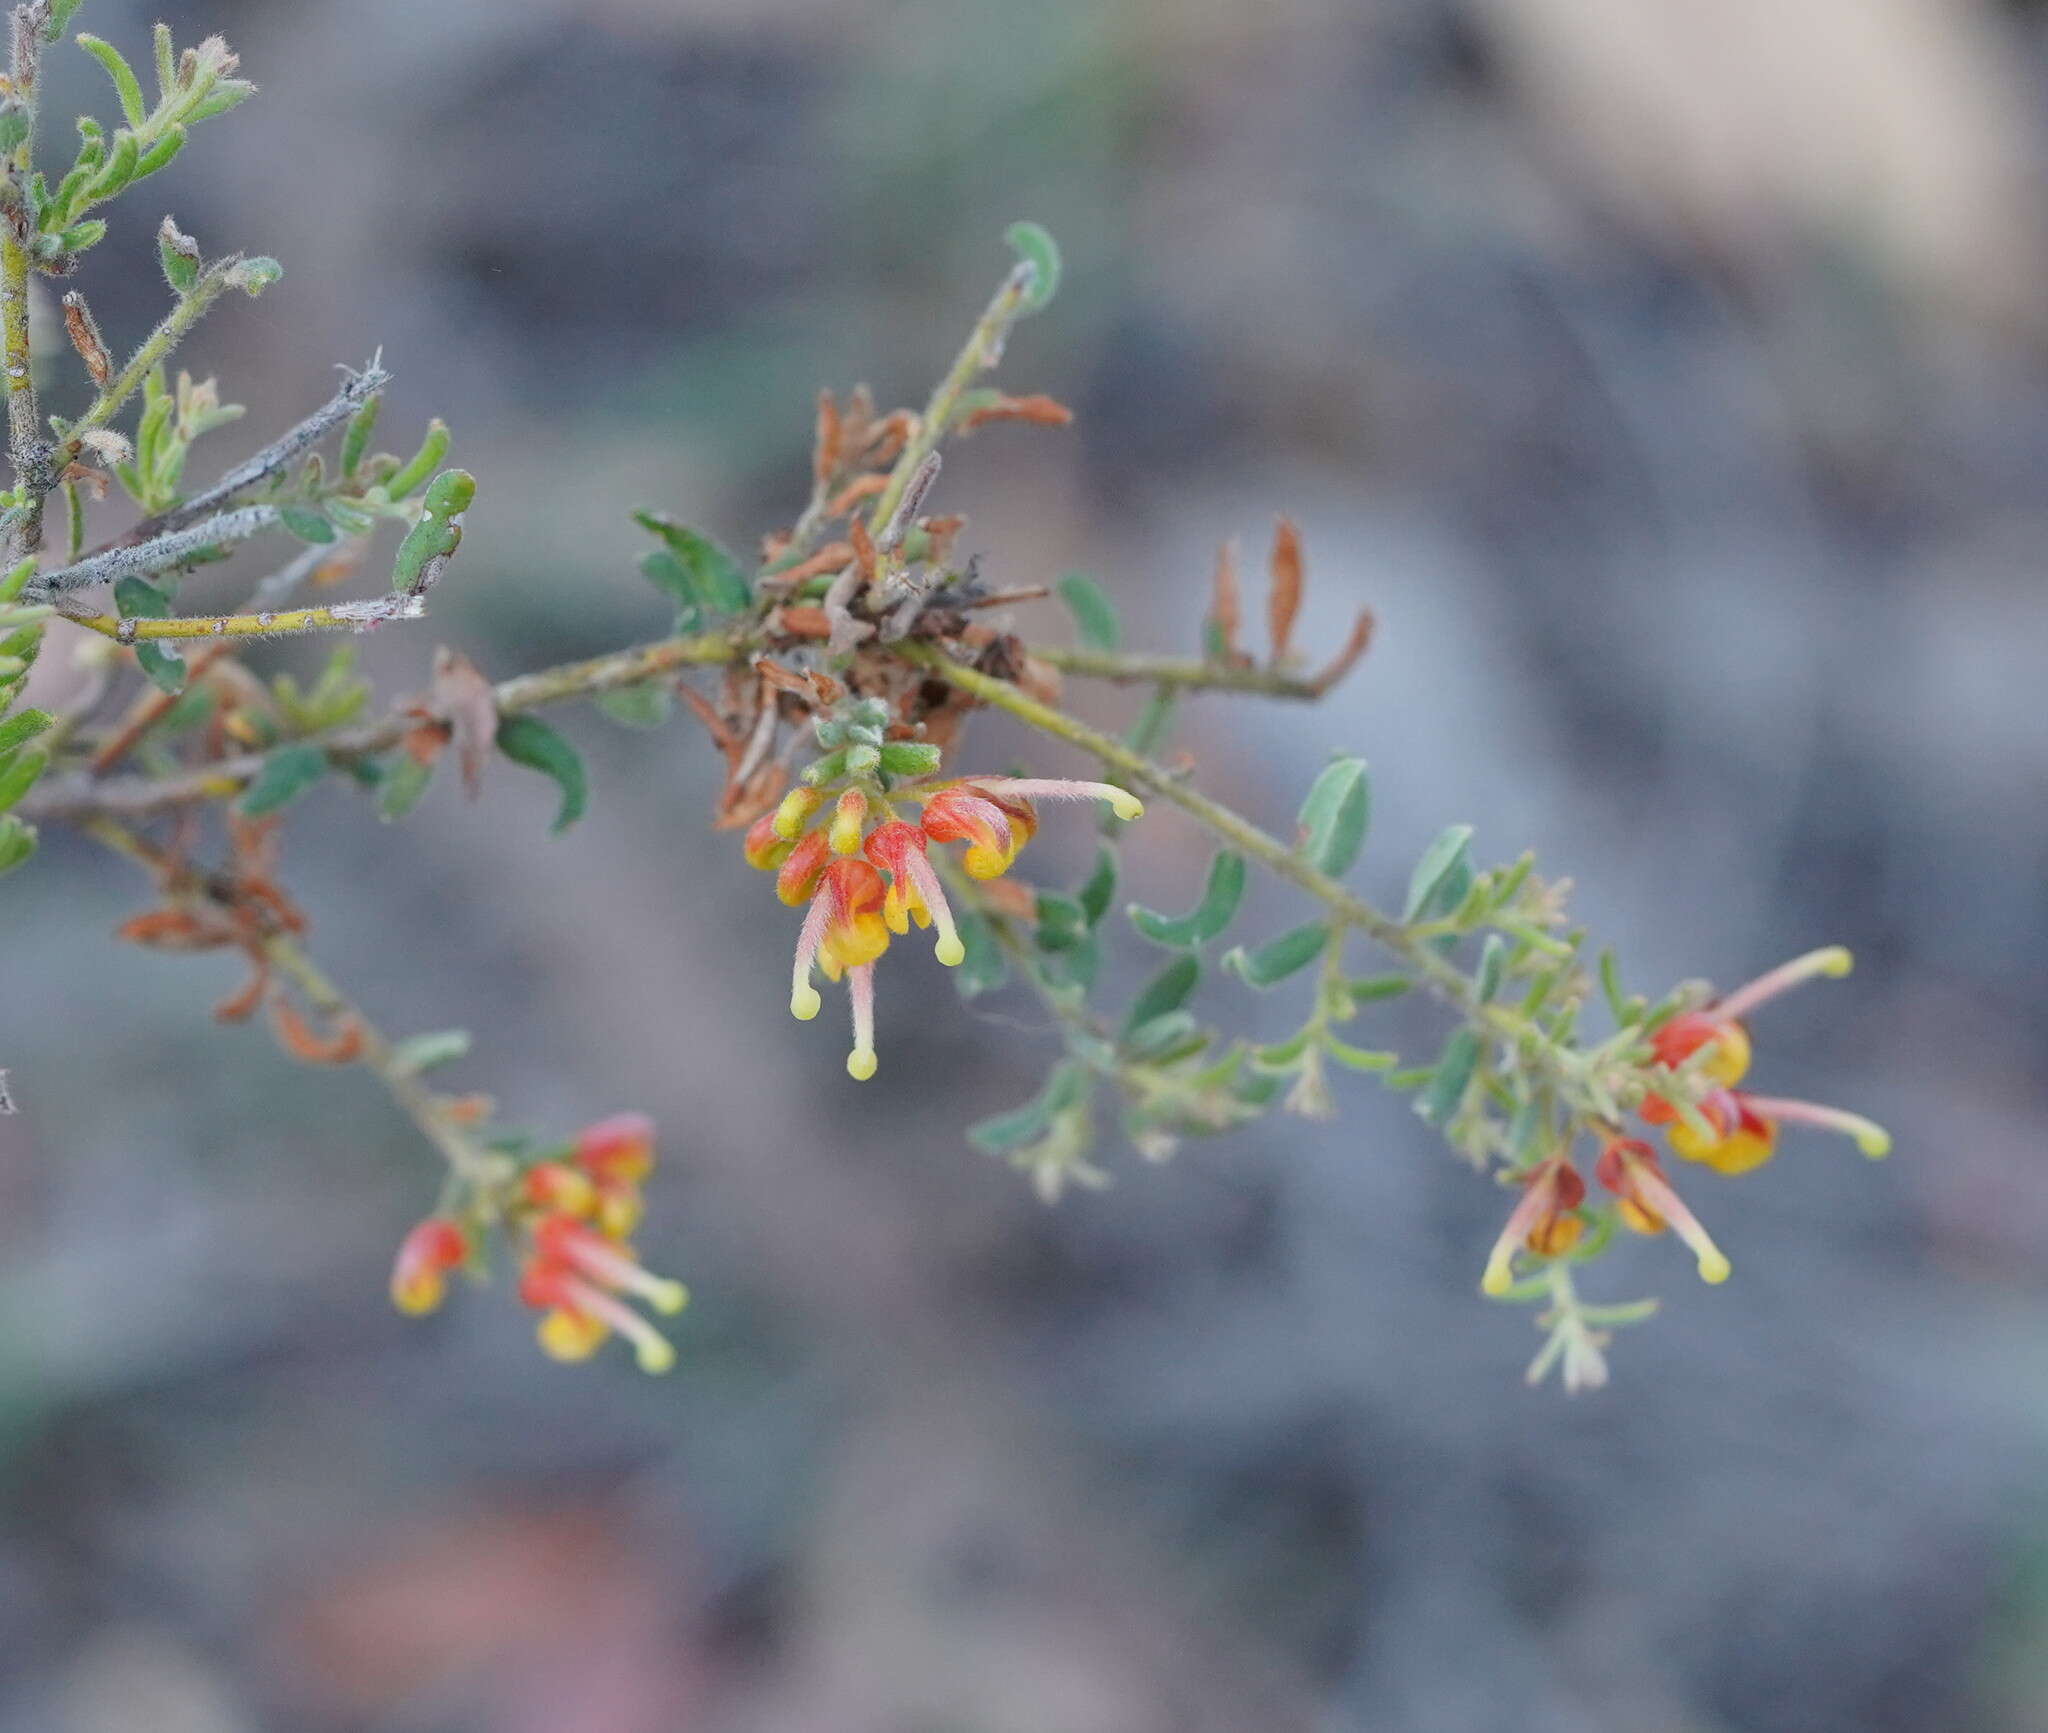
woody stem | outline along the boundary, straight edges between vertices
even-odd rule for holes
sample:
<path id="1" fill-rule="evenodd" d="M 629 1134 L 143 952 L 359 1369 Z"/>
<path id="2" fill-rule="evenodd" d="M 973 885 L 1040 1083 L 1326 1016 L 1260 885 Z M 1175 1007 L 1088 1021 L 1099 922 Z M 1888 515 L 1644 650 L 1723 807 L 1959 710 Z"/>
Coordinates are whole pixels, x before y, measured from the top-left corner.
<path id="1" fill-rule="evenodd" d="M 297 987 L 311 1006 L 329 1020 L 351 1019 L 360 1032 L 360 1062 L 377 1076 L 396 1103 L 440 1153 L 458 1178 L 481 1184 L 495 1177 L 489 1156 L 469 1142 L 449 1119 L 440 1101 L 402 1061 L 396 1048 L 288 934 L 267 935 L 262 946 L 267 962 Z M 102 846 L 136 863 L 161 881 L 174 869 L 171 860 L 162 851 L 126 827 L 106 817 L 92 817 L 79 827 Z M 204 885 L 196 880 L 188 888 L 204 893 Z"/>

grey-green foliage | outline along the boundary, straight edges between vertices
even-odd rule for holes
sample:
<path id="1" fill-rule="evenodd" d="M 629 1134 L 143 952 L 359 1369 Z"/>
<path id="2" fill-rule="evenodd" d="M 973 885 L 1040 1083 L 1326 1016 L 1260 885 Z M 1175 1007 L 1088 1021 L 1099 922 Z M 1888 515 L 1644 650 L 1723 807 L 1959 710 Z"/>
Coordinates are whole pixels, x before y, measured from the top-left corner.
<path id="1" fill-rule="evenodd" d="M 12 811 L 39 778 L 47 763 L 47 754 L 37 742 L 52 727 L 53 717 L 40 709 L 23 706 L 20 701 L 27 674 L 41 649 L 44 623 L 52 609 L 24 604 L 19 599 L 36 563 L 31 559 L 20 563 L 0 579 L 0 874 L 18 866 L 35 850 L 36 830 Z"/>

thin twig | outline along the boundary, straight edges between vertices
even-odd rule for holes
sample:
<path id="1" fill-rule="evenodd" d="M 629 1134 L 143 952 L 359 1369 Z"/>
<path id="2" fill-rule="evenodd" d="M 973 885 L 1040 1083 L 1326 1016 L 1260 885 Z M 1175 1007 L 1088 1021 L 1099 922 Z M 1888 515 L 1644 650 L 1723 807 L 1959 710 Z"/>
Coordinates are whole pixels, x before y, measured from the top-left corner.
<path id="1" fill-rule="evenodd" d="M 214 546 L 244 540 L 279 522 L 277 507 L 254 504 L 219 514 L 187 528 L 174 530 L 137 545 L 111 547 L 73 565 L 40 575 L 28 585 L 28 594 L 42 598 L 131 576 L 151 576 L 190 562 Z"/>
<path id="2" fill-rule="evenodd" d="M 139 524 L 123 539 L 132 543 L 194 523 L 252 487 L 283 470 L 337 426 L 354 414 L 366 400 L 389 384 L 391 376 L 374 356 L 361 373 L 346 370 L 346 381 L 333 397 L 281 436 L 234 467 L 211 486 L 174 507 Z"/>

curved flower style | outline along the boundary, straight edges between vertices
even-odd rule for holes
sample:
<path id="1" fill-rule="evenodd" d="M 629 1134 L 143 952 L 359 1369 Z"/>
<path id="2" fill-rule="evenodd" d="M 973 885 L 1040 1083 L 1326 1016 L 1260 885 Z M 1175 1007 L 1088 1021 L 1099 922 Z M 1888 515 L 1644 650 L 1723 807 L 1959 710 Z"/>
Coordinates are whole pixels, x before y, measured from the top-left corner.
<path id="1" fill-rule="evenodd" d="M 1481 1290 L 1494 1298 L 1507 1293 L 1513 1282 L 1513 1259 L 1521 1248 L 1544 1260 L 1564 1255 L 1578 1242 L 1586 1224 L 1576 1212 L 1586 1195 L 1584 1179 L 1563 1153 L 1542 1160 L 1517 1177 L 1525 1190 L 1510 1214 L 1491 1251 L 1481 1278 Z"/>
<path id="2" fill-rule="evenodd" d="M 1730 1263 L 1665 1178 L 1653 1149 L 1641 1140 L 1619 1137 L 1608 1140 L 1597 1160 L 1594 1174 L 1601 1185 L 1616 1196 L 1616 1213 L 1622 1224 L 1638 1234 L 1653 1236 L 1672 1229 L 1696 1255 L 1701 1280 L 1714 1285 L 1726 1280 L 1731 1272 Z"/>
<path id="3" fill-rule="evenodd" d="M 824 824 L 815 824 L 829 798 L 818 786 L 800 785 L 746 831 L 742 849 L 750 865 L 775 872 L 778 898 L 790 905 L 808 904 L 793 963 L 791 1014 L 810 1021 L 823 1005 L 811 978 L 816 967 L 831 981 L 847 979 L 855 1034 L 846 1069 L 858 1081 L 875 1074 L 873 967 L 894 936 L 906 936 L 913 925 L 934 930 L 938 962 L 957 967 L 967 952 L 930 851 L 934 844 L 965 843 L 960 865 L 972 879 L 987 880 L 1006 872 L 1038 828 L 1036 800 L 1101 799 L 1123 820 L 1142 815 L 1142 802 L 1120 787 L 1100 782 L 984 777 L 884 790 L 881 786 L 849 786 L 839 793 Z M 897 815 L 896 802 L 920 804 L 916 823 Z"/>
<path id="4" fill-rule="evenodd" d="M 409 1315 L 424 1315 L 437 1309 L 444 1299 L 446 1274 L 467 1262 L 470 1248 L 462 1227 L 447 1218 L 431 1217 L 417 1224 L 403 1239 L 391 1275 L 390 1291 L 395 1308 Z"/>
<path id="5" fill-rule="evenodd" d="M 1816 976 L 1843 976 L 1853 966 L 1849 952 L 1840 947 L 1827 947 L 1791 960 L 1700 1010 L 1681 1014 L 1660 1027 L 1651 1038 L 1653 1063 L 1667 1073 L 1686 1075 L 1709 1084 L 1690 1118 L 1663 1093 L 1647 1093 L 1637 1109 L 1646 1123 L 1664 1126 L 1671 1148 L 1682 1158 L 1731 1176 L 1754 1170 L 1775 1154 L 1778 1127 L 1785 1123 L 1807 1124 L 1850 1136 L 1864 1155 L 1878 1159 L 1889 1152 L 1890 1138 L 1883 1128 L 1858 1114 L 1809 1102 L 1757 1095 L 1735 1088 L 1749 1072 L 1753 1048 L 1742 1017 L 1772 998 Z"/>

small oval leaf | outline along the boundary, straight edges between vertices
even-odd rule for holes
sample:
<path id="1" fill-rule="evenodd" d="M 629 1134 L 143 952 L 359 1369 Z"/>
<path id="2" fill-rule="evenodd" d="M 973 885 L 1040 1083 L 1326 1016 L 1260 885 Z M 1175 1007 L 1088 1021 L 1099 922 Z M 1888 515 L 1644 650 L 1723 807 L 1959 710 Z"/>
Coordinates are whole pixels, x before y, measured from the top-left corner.
<path id="1" fill-rule="evenodd" d="M 1252 950 L 1239 947 L 1226 954 L 1223 960 L 1224 967 L 1251 986 L 1264 991 L 1306 967 L 1321 955 L 1328 940 L 1328 929 L 1320 922 L 1311 922 L 1281 935 Z"/>
<path id="2" fill-rule="evenodd" d="M 502 717 L 496 732 L 498 750 L 514 762 L 544 774 L 555 782 L 561 794 L 559 810 L 549 830 L 558 836 L 584 813 L 587 796 L 587 780 L 581 759 L 567 740 L 547 724 L 527 714 Z"/>
<path id="3" fill-rule="evenodd" d="M 1199 960 L 1192 955 L 1184 955 L 1171 962 L 1140 990 L 1125 1018 L 1123 1029 L 1126 1038 L 1156 1020 L 1180 1009 L 1191 995 L 1199 981 L 1201 970 Z"/>
<path id="4" fill-rule="evenodd" d="M 1370 787 L 1365 760 L 1355 757 L 1341 757 L 1327 766 L 1317 779 L 1299 812 L 1300 852 L 1311 865 L 1328 876 L 1339 877 L 1354 863 L 1366 837 L 1370 813 Z"/>
<path id="5" fill-rule="evenodd" d="M 238 810 L 246 817 L 259 817 L 278 810 L 298 798 L 327 773 L 330 764 L 324 749 L 308 742 L 283 747 L 269 754 L 238 802 Z"/>
<path id="6" fill-rule="evenodd" d="M 1104 651 L 1115 651 L 1120 644 L 1120 623 L 1113 604 L 1103 590 L 1091 579 L 1082 573 L 1069 573 L 1058 580 L 1056 590 L 1074 619 L 1077 635 L 1085 646 Z"/>
<path id="7" fill-rule="evenodd" d="M 1203 897 L 1197 907 L 1184 917 L 1168 918 L 1134 903 L 1127 912 L 1138 933 L 1156 943 L 1173 948 L 1191 948 L 1219 936 L 1235 915 L 1246 886 L 1246 864 L 1242 857 L 1224 850 L 1212 859 Z"/>
<path id="8" fill-rule="evenodd" d="M 1470 887 L 1472 873 L 1468 849 L 1474 828 L 1464 823 L 1447 827 L 1425 849 L 1411 875 L 1403 916 L 1407 923 L 1449 912 L 1462 902 Z"/>

